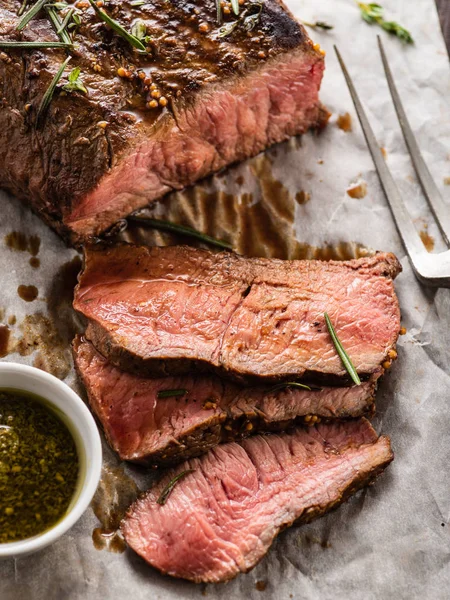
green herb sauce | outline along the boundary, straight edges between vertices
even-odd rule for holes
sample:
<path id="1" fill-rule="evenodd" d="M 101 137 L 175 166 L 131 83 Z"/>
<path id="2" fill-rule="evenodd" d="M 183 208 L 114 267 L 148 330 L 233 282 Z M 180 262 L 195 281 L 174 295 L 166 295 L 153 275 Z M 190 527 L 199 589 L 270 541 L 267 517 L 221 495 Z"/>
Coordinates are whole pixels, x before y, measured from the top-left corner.
<path id="1" fill-rule="evenodd" d="M 0 390 L 0 543 L 12 542 L 35 536 L 54 526 L 66 513 L 77 486 L 79 463 L 75 442 L 68 428 L 46 403 L 33 396 L 18 390 Z"/>

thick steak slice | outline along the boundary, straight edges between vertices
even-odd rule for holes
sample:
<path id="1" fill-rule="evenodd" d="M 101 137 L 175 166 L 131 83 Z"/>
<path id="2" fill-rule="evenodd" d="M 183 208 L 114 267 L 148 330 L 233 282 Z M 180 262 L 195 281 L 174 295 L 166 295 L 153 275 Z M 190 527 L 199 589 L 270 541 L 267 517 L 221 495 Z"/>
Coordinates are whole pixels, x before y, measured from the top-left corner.
<path id="1" fill-rule="evenodd" d="M 170 472 L 153 488 L 130 508 L 121 525 L 127 544 L 153 566 L 170 575 L 199 582 L 221 582 L 252 569 L 267 551 L 276 535 L 295 521 L 307 522 L 323 514 L 346 499 L 357 490 L 370 482 L 389 464 L 393 457 L 388 437 L 378 437 L 366 419 L 345 423 L 323 424 L 307 429 L 298 428 L 291 433 L 252 437 L 239 443 L 234 442 L 216 447 L 203 457 L 189 460 Z M 156 503 L 162 492 L 176 475 L 189 469 L 195 470 L 178 481 L 164 505 Z"/>
<path id="2" fill-rule="evenodd" d="M 178 374 L 207 369 L 243 380 L 262 378 L 270 380 L 306 378 L 322 382 L 326 381 L 338 384 L 349 380 L 324 323 L 324 312 L 328 312 L 339 336 L 358 372 L 364 377 L 376 372 L 395 345 L 400 330 L 400 312 L 392 281 L 401 268 L 393 254 L 378 254 L 372 257 L 345 262 L 297 261 L 246 258 L 227 252 L 217 254 L 189 247 L 145 248 L 125 244 L 112 247 L 95 246 L 86 250 L 84 267 L 75 294 L 74 307 L 90 321 L 85 335 L 102 354 L 124 370 L 138 369 L 154 375 Z"/>
<path id="3" fill-rule="evenodd" d="M 91 407 L 102 425 L 110 445 L 119 455 L 121 459 L 154 465 L 171 464 L 192 456 L 198 456 L 223 441 L 242 438 L 260 431 L 286 429 L 297 419 L 315 422 L 318 417 L 328 419 L 357 417 L 373 410 L 375 387 L 382 370 L 358 387 L 323 387 L 320 392 L 290 388 L 274 389 L 270 385 L 246 388 L 213 376 L 185 376 L 156 379 L 144 378 L 119 370 L 106 360 L 89 342 L 78 337 L 73 344 L 75 365 L 87 391 Z M 169 390 L 186 390 L 188 395 L 159 398 L 158 393 Z"/>
<path id="4" fill-rule="evenodd" d="M 60 49 L 0 50 L 0 185 L 27 201 L 46 221 L 76 244 L 105 230 L 122 217 L 173 190 L 180 189 L 232 163 L 257 154 L 266 147 L 325 123 L 328 116 L 317 99 L 324 68 L 323 52 L 312 43 L 303 27 L 275 0 L 255 5 L 246 0 L 241 7 L 242 22 L 226 37 L 219 36 L 215 0 L 200 0 L 194 3 L 183 0 L 150 0 L 134 7 L 130 1 L 109 0 L 104 9 L 129 32 L 136 27 L 149 36 L 147 53 L 139 53 L 100 20 L 88 4 L 67 0 L 69 5 L 89 7 L 76 10 L 82 21 L 75 34 L 76 49 L 61 84 L 65 84 L 70 70 L 79 66 L 88 94 L 55 92 L 44 122 L 35 128 L 37 110 L 52 79 L 66 56 Z M 3 0 L 0 9 L 0 40 L 59 40 L 43 10 L 20 35 L 15 30 L 22 0 Z M 248 33 L 251 19 L 261 8 L 261 16 L 254 18 L 254 29 Z M 224 15 L 226 25 L 235 17 Z M 68 7 L 59 13 L 63 19 Z"/>

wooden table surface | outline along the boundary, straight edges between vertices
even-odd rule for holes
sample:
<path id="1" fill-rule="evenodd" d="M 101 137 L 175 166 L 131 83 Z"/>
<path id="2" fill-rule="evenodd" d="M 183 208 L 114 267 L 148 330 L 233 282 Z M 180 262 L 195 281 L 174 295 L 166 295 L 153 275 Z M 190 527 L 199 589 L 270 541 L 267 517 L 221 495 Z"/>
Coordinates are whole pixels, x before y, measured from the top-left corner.
<path id="1" fill-rule="evenodd" d="M 450 0 L 436 0 L 437 5 L 441 23 L 441 25 L 448 49 L 450 54 Z"/>

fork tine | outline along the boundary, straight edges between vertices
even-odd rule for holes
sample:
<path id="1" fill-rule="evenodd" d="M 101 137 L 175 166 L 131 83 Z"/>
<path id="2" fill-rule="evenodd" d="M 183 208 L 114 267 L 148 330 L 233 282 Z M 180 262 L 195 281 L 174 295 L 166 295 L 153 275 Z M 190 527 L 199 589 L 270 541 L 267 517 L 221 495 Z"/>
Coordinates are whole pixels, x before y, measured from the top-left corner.
<path id="1" fill-rule="evenodd" d="M 378 36 L 378 43 L 385 72 L 392 98 L 404 137 L 417 175 L 434 216 L 448 247 L 450 247 L 450 206 L 446 206 L 438 189 L 423 158 L 408 120 L 390 69 L 387 58 L 380 36 Z"/>
<path id="2" fill-rule="evenodd" d="M 417 260 L 420 255 L 424 253 L 424 248 L 413 223 L 402 199 L 396 184 L 388 168 L 353 83 L 338 49 L 334 46 L 335 51 L 344 74 L 359 119 L 370 151 L 373 159 L 384 191 L 396 224 L 400 236 L 413 265 L 416 269 Z"/>

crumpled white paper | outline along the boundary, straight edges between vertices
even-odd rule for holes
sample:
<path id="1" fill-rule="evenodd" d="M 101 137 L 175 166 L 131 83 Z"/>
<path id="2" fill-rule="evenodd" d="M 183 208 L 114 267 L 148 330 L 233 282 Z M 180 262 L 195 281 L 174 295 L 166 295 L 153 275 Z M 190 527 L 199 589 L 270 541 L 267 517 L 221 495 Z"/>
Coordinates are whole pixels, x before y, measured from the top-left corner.
<path id="1" fill-rule="evenodd" d="M 450 290 L 423 289 L 415 279 L 393 223 L 332 47 L 337 44 L 355 81 L 388 162 L 417 226 L 435 239 L 437 250 L 444 249 L 408 158 L 385 81 L 376 43 L 376 34 L 381 33 L 402 96 L 426 160 L 445 197 L 450 201 L 444 179 L 450 176 L 450 68 L 433 0 L 384 0 L 386 16 L 411 29 L 416 45 L 406 48 L 398 40 L 362 22 L 353 0 L 288 0 L 289 7 L 300 19 L 327 21 L 335 26 L 329 33 L 310 32 L 327 52 L 327 69 L 321 98 L 333 114 L 329 128 L 320 136 L 305 135 L 301 144 L 280 146 L 273 160 L 273 174 L 294 194 L 301 189 L 311 195 L 310 202 L 295 205 L 295 229 L 297 240 L 318 246 L 346 241 L 396 253 L 405 269 L 396 282 L 407 333 L 399 342 L 399 359 L 380 385 L 375 422 L 378 430 L 391 436 L 396 460 L 372 488 L 358 494 L 345 505 L 314 524 L 289 530 L 280 535 L 266 557 L 252 572 L 224 585 L 202 587 L 161 576 L 131 552 L 116 554 L 95 549 L 90 536 L 98 521 L 89 509 L 72 530 L 51 547 L 33 556 L 0 562 L 0 600 L 122 600 L 200 598 L 202 593 L 213 600 L 237 598 L 324 599 L 448 598 L 450 587 Z M 62 267 L 76 255 L 20 203 L 0 193 L 2 218 L 0 223 L 0 308 L 5 310 L 4 323 L 14 313 L 18 324 L 11 327 L 14 336 L 20 337 L 19 325 L 28 314 L 47 311 L 47 299 L 59 294 L 53 280 Z M 12 229 L 37 234 L 41 237 L 40 269 L 30 267 L 27 253 L 14 252 L 1 242 Z M 39 299 L 27 304 L 16 295 L 19 284 L 35 284 L 39 290 Z M 253 176 L 248 165 L 240 165 L 219 181 L 222 188 L 243 173 L 249 186 Z M 353 200 L 345 191 L 355 182 L 367 183 L 367 196 Z M 348 112 L 352 115 L 353 131 L 346 133 L 335 125 L 338 115 Z M 4 359 L 32 363 L 37 353 L 26 356 L 11 354 Z M 63 308 L 57 311 L 62 328 L 66 317 Z M 76 386 L 73 370 L 65 380 Z M 111 453 L 106 452 L 105 463 L 115 463 Z"/>

